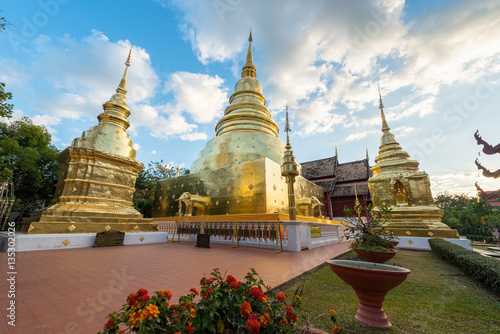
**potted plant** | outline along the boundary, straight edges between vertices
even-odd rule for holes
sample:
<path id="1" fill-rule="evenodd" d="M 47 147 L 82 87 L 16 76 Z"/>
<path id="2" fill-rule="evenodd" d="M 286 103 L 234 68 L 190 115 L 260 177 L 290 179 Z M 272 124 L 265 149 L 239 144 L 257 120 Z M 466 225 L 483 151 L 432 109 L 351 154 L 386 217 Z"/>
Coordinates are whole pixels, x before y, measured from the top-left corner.
<path id="1" fill-rule="evenodd" d="M 371 262 L 382 263 L 387 261 L 395 256 L 397 251 L 392 231 L 384 229 L 383 224 L 389 220 L 391 209 L 383 207 L 381 211 L 374 214 L 371 210 L 371 206 L 363 207 L 357 203 L 354 209 L 347 207 L 344 211 L 346 215 L 346 228 L 344 231 L 343 239 L 351 241 L 350 247 L 361 257 L 366 261 Z M 361 219 L 363 212 L 366 219 Z"/>

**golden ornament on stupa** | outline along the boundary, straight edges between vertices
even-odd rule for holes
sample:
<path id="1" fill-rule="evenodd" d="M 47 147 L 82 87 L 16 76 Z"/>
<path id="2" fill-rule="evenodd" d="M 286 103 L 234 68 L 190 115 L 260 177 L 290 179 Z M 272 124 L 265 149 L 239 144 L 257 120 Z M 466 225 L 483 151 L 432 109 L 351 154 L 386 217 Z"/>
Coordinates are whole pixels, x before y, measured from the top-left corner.
<path id="1" fill-rule="evenodd" d="M 370 168 L 374 175 L 368 181 L 370 191 L 375 212 L 380 211 L 381 207 L 391 208 L 390 221 L 384 226 L 388 229 L 392 230 L 395 236 L 401 236 L 445 238 L 459 238 L 458 231 L 452 229 L 441 221 L 444 212 L 434 204 L 428 174 L 418 169 L 419 163 L 410 159 L 410 155 L 404 151 L 391 132 L 386 120 L 379 86 L 380 107 L 382 122 L 382 135 L 379 153 L 375 160 L 376 165 Z"/>
<path id="2" fill-rule="evenodd" d="M 125 232 L 153 232 L 158 230 L 158 224 L 146 219 L 133 207 L 132 198 L 135 191 L 135 182 L 139 172 L 144 169 L 144 165 L 135 159 L 136 152 L 126 130 L 130 125 L 127 118 L 130 114 L 126 96 L 127 76 L 132 47 L 125 63 L 125 71 L 116 92 L 111 99 L 103 104 L 103 112 L 98 115 L 99 124 L 83 132 L 82 136 L 73 140 L 71 145 L 60 153 L 57 158 L 60 167 L 53 206 L 44 211 L 38 221 L 28 222 L 21 225 L 20 230 L 30 234 L 95 233 L 111 230 Z"/>
<path id="3" fill-rule="evenodd" d="M 223 117 L 218 122 L 215 128 L 216 136 L 207 142 L 197 158 L 191 165 L 190 174 L 160 181 L 157 186 L 152 217 L 201 216 L 286 214 L 288 220 L 289 206 L 288 191 L 286 179 L 282 174 L 281 167 L 285 150 L 285 144 L 278 136 L 279 128 L 265 104 L 266 100 L 263 94 L 261 85 L 257 79 L 257 73 L 252 54 L 252 36 L 250 32 L 246 61 L 242 69 L 241 77 L 236 84 Z M 322 188 L 300 176 L 296 176 L 295 191 L 296 198 L 323 198 Z M 307 212 L 309 216 L 313 216 L 314 212 Z"/>

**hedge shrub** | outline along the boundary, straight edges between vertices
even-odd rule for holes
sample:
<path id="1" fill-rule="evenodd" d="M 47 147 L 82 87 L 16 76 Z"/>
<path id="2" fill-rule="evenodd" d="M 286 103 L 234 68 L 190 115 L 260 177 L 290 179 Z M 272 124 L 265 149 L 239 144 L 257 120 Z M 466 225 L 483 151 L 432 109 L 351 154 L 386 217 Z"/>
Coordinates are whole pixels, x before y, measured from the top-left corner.
<path id="1" fill-rule="evenodd" d="M 433 252 L 446 261 L 458 267 L 466 273 L 466 275 L 484 284 L 492 289 L 496 293 L 500 295 L 500 260 L 493 258 L 484 256 L 474 251 L 468 250 L 460 246 L 444 240 L 442 239 L 429 239 L 430 246 Z"/>

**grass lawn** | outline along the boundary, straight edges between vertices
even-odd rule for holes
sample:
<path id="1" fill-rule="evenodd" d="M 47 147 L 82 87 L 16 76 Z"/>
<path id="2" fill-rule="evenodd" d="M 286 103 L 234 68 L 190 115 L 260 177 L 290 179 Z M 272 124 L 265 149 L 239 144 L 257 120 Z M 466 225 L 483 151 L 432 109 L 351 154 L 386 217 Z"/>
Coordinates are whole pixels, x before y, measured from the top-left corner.
<path id="1" fill-rule="evenodd" d="M 406 281 L 388 293 L 384 302 L 384 310 L 393 326 L 386 330 L 362 327 L 354 319 L 359 303 L 353 289 L 334 274 L 328 265 L 285 288 L 283 292 L 290 298 L 303 282 L 304 288 L 302 296 L 303 308 L 300 314 L 304 314 L 310 319 L 334 309 L 337 313 L 337 324 L 348 333 L 464 333 L 500 333 L 500 306 L 469 284 L 439 276 L 440 273 L 449 274 L 455 273 L 434 266 L 457 269 L 438 258 L 433 252 L 421 252 L 400 250 L 394 258 L 386 263 L 407 268 L 411 271 Z M 313 326 L 331 333 L 333 327 L 328 315 L 319 318 Z M 350 252 L 338 258 L 361 260 L 356 254 Z M 500 302 L 500 296 L 495 295 L 480 284 L 476 284 L 482 290 Z M 468 281 L 472 281 L 462 273 L 457 278 Z"/>

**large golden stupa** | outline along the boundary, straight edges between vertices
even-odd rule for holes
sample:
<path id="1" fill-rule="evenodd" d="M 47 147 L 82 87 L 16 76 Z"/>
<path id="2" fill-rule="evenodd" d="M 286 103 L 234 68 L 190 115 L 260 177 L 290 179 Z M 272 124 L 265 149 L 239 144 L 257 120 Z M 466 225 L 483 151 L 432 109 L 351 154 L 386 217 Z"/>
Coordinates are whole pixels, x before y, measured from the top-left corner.
<path id="1" fill-rule="evenodd" d="M 130 124 L 127 119 L 130 114 L 126 96 L 126 84 L 128 69 L 130 65 L 130 51 L 123 76 L 114 96 L 103 104 L 104 112 L 98 115 L 99 124 L 83 132 L 82 136 L 73 140 L 71 146 L 62 151 L 57 157 L 60 167 L 53 206 L 44 211 L 38 221 L 23 223 L 20 230 L 29 234 L 96 233 L 111 230 L 125 232 L 153 232 L 158 230 L 158 225 L 150 219 L 145 219 L 132 205 L 132 199 L 135 188 L 135 182 L 139 172 L 144 169 L 144 165 L 135 159 L 136 152 L 126 131 Z"/>
<path id="2" fill-rule="evenodd" d="M 191 167 L 191 174 L 160 181 L 157 185 L 152 217 L 199 216 L 265 214 L 273 214 L 277 213 L 288 214 L 288 194 L 286 181 L 281 172 L 281 166 L 285 150 L 285 143 L 278 138 L 279 128 L 265 105 L 266 100 L 262 92 L 262 88 L 258 80 L 252 54 L 252 36 L 250 32 L 247 56 L 241 74 L 241 78 L 236 84 L 223 117 L 218 122 L 215 129 L 216 136 L 208 141 Z M 308 201 L 313 197 L 323 199 L 323 189 L 299 175 L 295 183 L 295 193 L 299 205 Z M 314 211 L 310 205 L 310 210 L 301 210 L 302 214 L 313 217 Z M 316 216 L 320 215 L 320 211 L 316 210 Z"/>
<path id="3" fill-rule="evenodd" d="M 385 225 L 388 229 L 393 231 L 394 235 L 406 237 L 460 238 L 458 232 L 440 221 L 444 212 L 435 206 L 430 187 L 428 173 L 418 170 L 419 162 L 410 159 L 410 155 L 404 151 L 391 132 L 386 120 L 379 88 L 380 106 L 383 132 L 379 154 L 375 159 L 376 165 L 371 168 L 373 175 L 368 181 L 370 191 L 375 212 L 379 211 L 382 206 L 391 209 L 391 220 Z"/>

